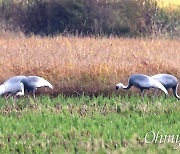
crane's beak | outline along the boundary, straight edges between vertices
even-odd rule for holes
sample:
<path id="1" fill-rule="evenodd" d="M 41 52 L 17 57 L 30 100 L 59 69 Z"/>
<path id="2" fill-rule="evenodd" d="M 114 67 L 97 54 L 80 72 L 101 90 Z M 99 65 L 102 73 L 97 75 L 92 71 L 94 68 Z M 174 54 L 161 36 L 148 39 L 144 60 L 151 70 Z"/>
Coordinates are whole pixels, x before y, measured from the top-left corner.
<path id="1" fill-rule="evenodd" d="M 116 86 L 116 90 L 119 90 L 119 88 L 120 87 Z"/>

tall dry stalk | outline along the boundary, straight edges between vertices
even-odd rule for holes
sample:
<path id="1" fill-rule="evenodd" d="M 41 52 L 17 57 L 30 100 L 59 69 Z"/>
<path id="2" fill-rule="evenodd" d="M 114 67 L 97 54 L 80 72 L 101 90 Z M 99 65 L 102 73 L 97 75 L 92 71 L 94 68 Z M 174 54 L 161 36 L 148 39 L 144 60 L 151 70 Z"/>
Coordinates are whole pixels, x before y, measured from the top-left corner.
<path id="1" fill-rule="evenodd" d="M 86 94 L 100 94 L 98 93 L 110 94 L 115 91 L 114 87 L 116 83 L 120 82 L 127 83 L 128 76 L 134 73 L 142 73 L 150 75 L 158 73 L 169 73 L 175 75 L 180 81 L 180 44 L 179 40 L 157 39 L 139 39 L 117 38 L 98 38 L 88 37 L 84 38 L 78 37 L 65 37 L 61 36 L 53 37 L 48 37 L 42 38 L 33 36 L 28 38 L 22 36 L 20 37 L 4 37 L 0 38 L 0 81 L 2 82 L 11 76 L 23 74 L 26 75 L 38 75 L 46 78 L 55 85 L 55 88 L 53 94 L 61 93 L 62 92 L 66 94 L 75 94 L 84 92 Z"/>

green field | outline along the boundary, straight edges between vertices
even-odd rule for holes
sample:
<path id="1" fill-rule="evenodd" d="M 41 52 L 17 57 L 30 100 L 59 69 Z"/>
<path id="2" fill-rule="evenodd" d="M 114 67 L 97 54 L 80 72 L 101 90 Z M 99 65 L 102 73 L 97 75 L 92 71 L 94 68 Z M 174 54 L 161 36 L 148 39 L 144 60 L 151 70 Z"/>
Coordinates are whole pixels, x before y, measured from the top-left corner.
<path id="1" fill-rule="evenodd" d="M 180 138 L 176 138 L 180 133 L 180 121 L 179 123 L 180 115 L 179 113 L 180 109 L 179 102 L 174 98 L 169 97 L 167 100 L 163 97 L 155 99 L 145 97 L 144 101 L 138 96 L 113 96 L 109 98 L 101 96 L 95 97 L 79 96 L 81 97 L 65 97 L 61 95 L 55 98 L 51 98 L 48 96 L 38 96 L 35 102 L 32 98 L 21 98 L 14 103 L 12 99 L 10 99 L 6 102 L 2 97 L 0 100 L 0 153 L 58 153 L 62 152 L 69 153 L 113 153 L 128 153 L 132 152 L 145 153 L 178 153 L 180 148 L 179 146 Z M 149 144 L 145 143 L 145 135 L 151 131 L 155 132 L 162 131 L 166 134 L 174 135 L 174 143 L 170 140 L 160 144 L 159 141 L 150 143 Z M 152 133 L 149 133 L 147 140 L 151 141 L 153 137 Z"/>

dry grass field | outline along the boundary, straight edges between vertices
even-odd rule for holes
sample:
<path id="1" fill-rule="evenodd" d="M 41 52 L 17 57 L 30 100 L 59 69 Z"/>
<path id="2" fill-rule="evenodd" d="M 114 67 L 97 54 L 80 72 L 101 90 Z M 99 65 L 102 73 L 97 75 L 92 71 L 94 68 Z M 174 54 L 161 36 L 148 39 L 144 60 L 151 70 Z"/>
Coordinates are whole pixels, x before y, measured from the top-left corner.
<path id="1" fill-rule="evenodd" d="M 171 6 L 178 7 L 180 6 L 180 1 L 178 0 L 159 0 L 156 2 L 158 2 L 160 6 L 165 7 Z"/>
<path id="2" fill-rule="evenodd" d="M 180 80 L 180 40 L 160 39 L 140 39 L 118 38 L 110 38 L 76 37 L 72 36 L 68 37 L 59 36 L 55 37 L 45 37 L 43 38 L 35 36 L 29 37 L 20 36 L 22 37 L 0 36 L 0 81 L 1 83 L 9 77 L 22 74 L 27 75 L 38 75 L 43 77 L 50 81 L 55 87 L 53 92 L 47 90 L 51 95 L 55 95 L 59 93 L 70 94 L 77 94 L 81 93 L 90 94 L 100 94 L 98 93 L 110 94 L 115 91 L 115 83 L 121 82 L 127 85 L 128 76 L 134 73 L 144 73 L 150 75 L 158 73 L 169 73 L 175 75 Z"/>

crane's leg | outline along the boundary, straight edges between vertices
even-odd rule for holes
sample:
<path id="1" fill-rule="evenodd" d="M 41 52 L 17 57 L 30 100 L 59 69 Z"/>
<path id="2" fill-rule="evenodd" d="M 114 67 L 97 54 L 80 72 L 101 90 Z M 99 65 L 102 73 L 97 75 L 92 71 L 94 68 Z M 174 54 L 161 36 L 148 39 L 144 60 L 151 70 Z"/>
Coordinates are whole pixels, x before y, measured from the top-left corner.
<path id="1" fill-rule="evenodd" d="M 141 97 L 144 101 L 144 90 L 141 90 Z"/>
<path id="2" fill-rule="evenodd" d="M 169 98 L 167 97 L 169 96 L 165 94 L 165 99 Z M 169 93 L 169 89 L 167 89 L 168 94 Z"/>
<path id="3" fill-rule="evenodd" d="M 30 104 L 31 104 L 32 100 L 30 95 L 30 91 L 26 91 L 26 95 L 28 99 Z"/>
<path id="4" fill-rule="evenodd" d="M 17 98 L 15 94 L 12 95 L 13 103 L 14 108 L 16 106 Z"/>
<path id="5" fill-rule="evenodd" d="M 34 102 L 36 98 L 35 95 L 35 90 L 33 90 L 33 94 Z"/>
<path id="6" fill-rule="evenodd" d="M 157 97 L 158 89 L 155 89 L 155 91 L 153 97 L 155 99 Z"/>
<path id="7" fill-rule="evenodd" d="M 9 95 L 5 97 L 6 102 L 8 99 L 12 94 L 11 92 Z"/>

